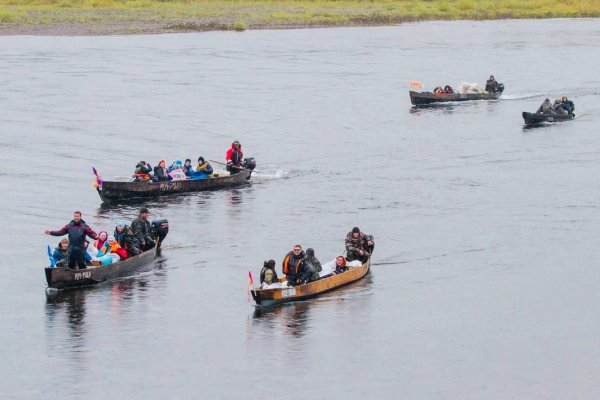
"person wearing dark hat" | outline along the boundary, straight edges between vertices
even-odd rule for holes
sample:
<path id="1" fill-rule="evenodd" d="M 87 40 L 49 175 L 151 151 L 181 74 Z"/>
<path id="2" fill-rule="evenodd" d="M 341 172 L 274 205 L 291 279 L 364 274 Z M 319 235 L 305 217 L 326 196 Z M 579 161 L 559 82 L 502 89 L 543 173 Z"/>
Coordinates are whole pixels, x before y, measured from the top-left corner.
<path id="1" fill-rule="evenodd" d="M 239 173 L 243 159 L 243 154 L 241 145 L 239 141 L 235 140 L 232 144 L 230 149 L 227 150 L 226 155 L 226 161 L 227 165 L 226 168 L 230 173 L 232 175 Z"/>
<path id="2" fill-rule="evenodd" d="M 345 243 L 347 254 L 347 261 L 359 260 L 363 263 L 367 261 L 371 254 L 374 246 L 374 240 L 373 236 L 362 233 L 358 227 L 354 227 L 346 236 Z"/>
<path id="3" fill-rule="evenodd" d="M 131 229 L 130 227 L 131 234 L 128 234 L 126 238 L 127 248 L 128 253 L 134 256 L 142 252 L 153 248 L 155 244 L 150 235 L 151 233 L 151 225 L 147 218 L 149 213 L 148 208 L 144 207 L 140 209 L 139 216 L 131 224 Z"/>
<path id="4" fill-rule="evenodd" d="M 271 260 L 265 261 L 262 269 L 260 273 L 260 279 L 261 285 L 270 285 L 274 283 L 278 282 L 278 277 L 275 268 L 276 263 L 272 258 Z"/>
<path id="5" fill-rule="evenodd" d="M 314 249 L 310 248 L 306 248 L 306 256 L 304 264 L 305 264 L 303 280 L 307 282 L 318 280 L 320 277 L 319 273 L 323 270 L 320 262 L 315 255 Z"/>
<path id="6" fill-rule="evenodd" d="M 97 239 L 97 235 L 81 218 L 81 212 L 76 210 L 73 214 L 73 220 L 61 229 L 56 231 L 46 230 L 45 234 L 56 236 L 61 236 L 68 234 L 67 264 L 69 269 L 75 269 L 76 264 L 79 269 L 86 269 L 85 254 L 85 238 L 88 236 L 93 239 Z"/>
<path id="7" fill-rule="evenodd" d="M 202 179 L 209 178 L 211 177 L 213 173 L 213 169 L 209 162 L 205 160 L 201 155 L 198 159 L 198 164 L 195 169 L 195 172 L 192 173 L 191 178 L 194 179 Z"/>

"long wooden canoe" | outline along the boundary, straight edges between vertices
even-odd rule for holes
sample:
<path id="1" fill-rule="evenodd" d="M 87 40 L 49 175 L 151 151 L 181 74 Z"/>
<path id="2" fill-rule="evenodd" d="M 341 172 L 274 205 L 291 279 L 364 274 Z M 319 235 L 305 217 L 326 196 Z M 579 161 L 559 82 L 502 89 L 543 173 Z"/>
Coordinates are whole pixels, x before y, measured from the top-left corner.
<path id="1" fill-rule="evenodd" d="M 156 257 L 160 254 L 160 250 L 151 249 L 136 256 L 128 259 L 104 266 L 91 266 L 85 269 L 69 269 L 65 267 L 45 268 L 45 273 L 48 287 L 58 289 L 64 289 L 95 285 L 104 282 L 114 279 L 129 276 L 141 271 Z"/>
<path id="2" fill-rule="evenodd" d="M 437 103 L 478 100 L 493 100 L 497 99 L 502 95 L 502 91 L 495 92 L 473 93 L 462 94 L 458 93 L 448 94 L 437 94 L 430 92 L 421 92 L 409 91 L 411 103 L 416 106 L 429 105 Z"/>
<path id="3" fill-rule="evenodd" d="M 576 116 L 573 114 L 551 114 L 522 112 L 522 116 L 524 120 L 527 125 L 536 125 L 546 123 L 560 122 L 573 120 Z"/>
<path id="4" fill-rule="evenodd" d="M 370 266 L 370 258 L 367 262 L 357 267 L 351 267 L 346 271 L 340 274 L 329 275 L 315 281 L 310 282 L 306 284 L 290 287 L 267 289 L 260 288 L 251 290 L 251 293 L 258 307 L 270 306 L 288 302 L 308 299 L 333 290 L 362 278 L 369 272 Z"/>
<path id="5" fill-rule="evenodd" d="M 243 169 L 238 174 L 222 176 L 206 179 L 154 182 L 150 181 L 146 182 L 130 182 L 108 181 L 102 181 L 102 185 L 96 188 L 102 201 L 120 201 L 138 198 L 147 198 L 180 193 L 213 190 L 242 186 L 250 183 L 250 178 L 253 170 Z"/>
<path id="6" fill-rule="evenodd" d="M 45 275 L 49 288 L 62 289 L 90 286 L 114 279 L 133 275 L 133 274 L 143 271 L 150 262 L 161 254 L 161 246 L 162 242 L 168 233 L 168 221 L 165 219 L 152 222 L 153 235 L 152 236 L 156 241 L 155 247 L 136 256 L 127 259 L 103 266 L 89 266 L 85 269 L 71 269 L 64 267 L 45 268 Z"/>

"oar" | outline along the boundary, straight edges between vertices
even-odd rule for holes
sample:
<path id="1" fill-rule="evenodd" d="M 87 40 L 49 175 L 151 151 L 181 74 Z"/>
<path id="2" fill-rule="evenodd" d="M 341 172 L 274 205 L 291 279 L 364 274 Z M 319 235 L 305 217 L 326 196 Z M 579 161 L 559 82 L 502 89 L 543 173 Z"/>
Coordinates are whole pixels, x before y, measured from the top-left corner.
<path id="1" fill-rule="evenodd" d="M 208 161 L 219 164 L 227 166 L 228 164 L 220 162 L 213 160 L 208 160 Z M 250 170 L 240 166 L 233 166 L 233 165 L 231 166 L 241 170 L 252 171 Z"/>
<path id="2" fill-rule="evenodd" d="M 56 260 L 54 259 L 50 245 L 47 245 L 47 251 L 50 262 L 50 268 L 55 268 L 56 264 Z"/>

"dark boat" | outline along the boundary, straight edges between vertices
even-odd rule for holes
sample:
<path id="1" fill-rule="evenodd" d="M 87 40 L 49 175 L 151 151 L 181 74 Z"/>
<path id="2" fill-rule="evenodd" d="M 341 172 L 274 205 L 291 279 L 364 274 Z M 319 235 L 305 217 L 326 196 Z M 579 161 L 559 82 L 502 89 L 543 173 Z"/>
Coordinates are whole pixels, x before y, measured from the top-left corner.
<path id="1" fill-rule="evenodd" d="M 262 307 L 275 305 L 283 303 L 308 299 L 333 290 L 363 278 L 369 272 L 370 266 L 370 259 L 363 264 L 357 267 L 351 267 L 345 272 L 338 274 L 329 275 L 317 280 L 301 285 L 296 286 L 267 289 L 258 288 L 250 290 L 257 307 Z"/>
<path id="2" fill-rule="evenodd" d="M 111 264 L 104 266 L 90 266 L 85 269 L 70 269 L 65 267 L 45 268 L 45 273 L 47 282 L 49 288 L 62 289 L 74 288 L 86 286 L 90 286 L 118 278 L 129 276 L 141 271 L 155 258 L 160 256 L 161 245 L 168 232 L 168 222 L 165 218 L 161 220 L 152 222 L 152 234 L 158 244 L 152 249 L 130 258 Z"/>
<path id="3" fill-rule="evenodd" d="M 242 186 L 250 183 L 250 178 L 253 170 L 256 164 L 253 158 L 248 158 L 244 160 L 244 167 L 238 174 L 202 179 L 154 182 L 152 181 L 142 182 L 134 182 L 102 181 L 96 188 L 102 201 L 121 201 L 139 198 L 148 198 L 174 194 L 212 190 Z"/>
<path id="4" fill-rule="evenodd" d="M 546 123 L 560 122 L 572 120 L 576 117 L 574 114 L 551 114 L 522 112 L 522 116 L 526 125 L 538 125 Z"/>
<path id="5" fill-rule="evenodd" d="M 499 98 L 504 90 L 504 86 L 500 83 L 498 92 L 467 93 L 463 94 L 459 93 L 445 94 L 444 93 L 438 94 L 431 92 L 421 92 L 409 91 L 411 102 L 414 106 L 432 105 L 430 104 L 462 101 L 479 100 L 494 100 Z"/>

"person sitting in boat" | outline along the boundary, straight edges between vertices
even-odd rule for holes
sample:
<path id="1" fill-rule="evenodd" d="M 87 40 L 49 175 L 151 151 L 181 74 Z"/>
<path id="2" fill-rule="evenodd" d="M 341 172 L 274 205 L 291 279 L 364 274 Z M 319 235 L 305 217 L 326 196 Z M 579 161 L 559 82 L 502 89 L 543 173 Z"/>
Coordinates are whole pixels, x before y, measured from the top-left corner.
<path id="1" fill-rule="evenodd" d="M 151 231 L 151 225 L 147 218 L 148 218 L 149 212 L 148 208 L 144 207 L 140 210 L 139 215 L 131 224 L 131 229 L 132 235 L 135 239 L 134 247 L 136 247 L 137 252 L 133 255 L 136 255 L 143 251 L 146 251 L 153 248 L 155 244 L 153 240 L 150 235 Z M 130 251 L 129 246 L 129 242 L 128 245 L 128 251 Z"/>
<path id="2" fill-rule="evenodd" d="M 125 238 L 127 234 L 127 230 L 130 228 L 121 220 L 120 220 L 118 221 L 117 221 L 113 235 L 115 239 L 119 244 L 123 249 L 125 246 Z"/>
<path id="3" fill-rule="evenodd" d="M 55 262 L 56 267 L 65 266 L 67 259 L 69 242 L 67 238 L 62 238 L 52 254 L 52 256 Z"/>
<path id="4" fill-rule="evenodd" d="M 553 109 L 552 104 L 549 99 L 550 98 L 546 98 L 542 104 L 535 113 L 542 114 L 556 114 L 556 111 Z"/>
<path id="5" fill-rule="evenodd" d="M 73 269 L 77 265 L 79 269 L 86 269 L 86 264 L 84 256 L 85 250 L 84 244 L 86 235 L 93 239 L 97 239 L 97 235 L 81 218 L 81 212 L 76 210 L 73 214 L 73 220 L 68 224 L 59 230 L 53 231 L 49 230 L 45 230 L 45 234 L 56 236 L 61 236 L 68 234 L 69 245 L 68 249 L 67 264 L 68 268 Z"/>
<path id="6" fill-rule="evenodd" d="M 214 172 L 213 168 L 209 162 L 205 160 L 201 155 L 198 159 L 198 165 L 196 166 L 195 173 L 193 176 L 193 179 L 199 179 L 208 178 L 212 177 L 213 172 Z"/>
<path id="7" fill-rule="evenodd" d="M 119 260 L 124 260 L 128 258 L 128 256 L 126 250 L 122 248 L 114 236 L 112 236 L 112 235 L 108 237 L 107 241 L 109 248 L 111 254 L 116 254 L 119 256 Z"/>
<path id="8" fill-rule="evenodd" d="M 307 282 L 318 280 L 320 277 L 319 273 L 323 270 L 320 261 L 315 257 L 314 249 L 310 248 L 307 248 L 306 253 L 306 257 L 304 262 L 305 264 L 303 280 Z"/>
<path id="9" fill-rule="evenodd" d="M 276 262 L 272 259 L 264 262 L 263 267 L 260 273 L 260 280 L 261 286 L 266 286 L 270 285 L 279 281 L 275 268 Z"/>
<path id="10" fill-rule="evenodd" d="M 563 96 L 562 99 L 562 108 L 569 114 L 574 114 L 575 107 L 573 101 L 569 100 L 566 96 Z"/>
<path id="11" fill-rule="evenodd" d="M 183 166 L 183 170 L 186 176 L 189 178 L 194 171 L 194 169 L 192 165 L 191 158 L 190 160 L 189 158 L 185 160 Z"/>
<path id="12" fill-rule="evenodd" d="M 226 154 L 226 169 L 232 175 L 236 174 L 240 172 L 241 166 L 243 160 L 243 156 L 242 147 L 239 141 L 235 140 L 227 151 Z"/>
<path id="13" fill-rule="evenodd" d="M 167 172 L 166 166 L 166 162 L 163 158 L 159 163 L 154 169 L 153 181 L 158 181 L 156 182 L 165 181 L 170 181 L 171 179 Z"/>
<path id="14" fill-rule="evenodd" d="M 446 94 L 452 94 L 454 93 L 454 89 L 451 86 L 447 85 L 444 88 L 443 93 Z"/>
<path id="15" fill-rule="evenodd" d="M 335 268 L 336 269 L 332 272 L 335 274 L 339 274 L 344 272 L 348 270 L 346 257 L 345 259 L 341 254 L 340 256 L 336 257 Z"/>
<path id="16" fill-rule="evenodd" d="M 152 166 L 144 161 L 140 161 L 136 166 L 135 168 L 134 177 L 134 181 L 139 182 L 143 182 L 151 180 L 151 178 Z"/>
<path id="17" fill-rule="evenodd" d="M 109 246 L 107 242 L 108 234 L 106 231 L 100 231 L 97 238 L 93 243 L 94 247 L 99 250 L 98 251 L 98 256 L 100 256 L 106 254 L 109 250 Z"/>
<path id="18" fill-rule="evenodd" d="M 183 180 L 187 179 L 184 169 L 183 164 L 181 160 L 175 160 L 172 165 L 167 168 L 167 172 L 171 179 L 176 181 L 179 180 Z"/>
<path id="19" fill-rule="evenodd" d="M 444 91 L 442 87 L 438 86 L 439 87 L 436 87 L 433 91 L 434 94 L 436 95 L 440 95 L 444 93 Z"/>
<path id="20" fill-rule="evenodd" d="M 282 265 L 282 269 L 283 273 L 287 278 L 288 285 L 291 286 L 302 284 L 302 278 L 304 265 L 305 255 L 304 251 L 302 249 L 301 245 L 297 244 L 292 248 L 294 249 L 285 255 Z"/>
<path id="21" fill-rule="evenodd" d="M 374 240 L 372 236 L 362 233 L 358 227 L 354 227 L 346 236 L 345 243 L 347 254 L 347 261 L 359 260 L 363 263 L 367 261 L 371 254 L 372 249 L 374 245 Z"/>
<path id="22" fill-rule="evenodd" d="M 490 75 L 489 79 L 486 81 L 486 85 L 485 90 L 486 91 L 490 93 L 494 93 L 498 92 L 498 83 L 493 75 Z"/>

